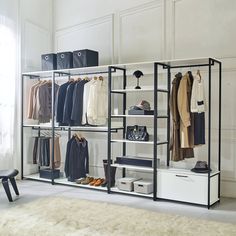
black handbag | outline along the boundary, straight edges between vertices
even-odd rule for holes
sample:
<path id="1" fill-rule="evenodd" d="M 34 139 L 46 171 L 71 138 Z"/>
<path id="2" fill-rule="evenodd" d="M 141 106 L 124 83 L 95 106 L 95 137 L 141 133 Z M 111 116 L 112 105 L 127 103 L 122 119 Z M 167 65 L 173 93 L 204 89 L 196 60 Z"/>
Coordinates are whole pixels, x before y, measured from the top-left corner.
<path id="1" fill-rule="evenodd" d="M 133 141 L 149 141 L 149 134 L 148 134 L 146 126 L 141 126 L 136 125 L 132 126 L 127 126 L 126 137 L 126 139 Z"/>

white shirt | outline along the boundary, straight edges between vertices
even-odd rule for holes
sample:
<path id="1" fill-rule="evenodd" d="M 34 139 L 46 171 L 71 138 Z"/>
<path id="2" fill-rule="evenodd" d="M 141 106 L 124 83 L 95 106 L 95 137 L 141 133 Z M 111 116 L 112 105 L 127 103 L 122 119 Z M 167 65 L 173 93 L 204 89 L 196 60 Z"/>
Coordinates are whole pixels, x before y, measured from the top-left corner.
<path id="1" fill-rule="evenodd" d="M 206 101 L 205 97 L 204 82 L 202 77 L 201 79 L 199 75 L 195 75 L 194 78 L 192 89 L 191 98 L 191 112 L 200 113 L 205 112 L 206 110 Z"/>

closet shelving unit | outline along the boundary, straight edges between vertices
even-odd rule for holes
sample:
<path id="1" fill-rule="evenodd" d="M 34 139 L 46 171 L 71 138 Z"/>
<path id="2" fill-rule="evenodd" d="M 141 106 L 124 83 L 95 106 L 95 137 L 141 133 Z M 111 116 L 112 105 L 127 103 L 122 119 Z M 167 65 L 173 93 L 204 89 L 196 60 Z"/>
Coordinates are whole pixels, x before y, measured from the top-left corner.
<path id="1" fill-rule="evenodd" d="M 153 88 L 141 89 L 134 89 L 126 88 L 127 80 L 126 69 L 118 66 L 109 66 L 109 72 L 108 89 L 109 93 L 108 104 L 109 113 L 108 118 L 108 170 L 113 166 L 123 169 L 123 178 L 126 174 L 126 169 L 139 170 L 153 173 L 153 194 L 146 195 L 133 192 L 128 192 L 122 191 L 115 187 L 111 187 L 109 182 L 108 189 L 108 193 L 118 192 L 119 193 L 128 194 L 152 198 L 154 201 L 159 200 L 167 200 L 205 206 L 209 208 L 216 203 L 220 201 L 220 179 L 221 157 L 221 85 L 222 69 L 221 62 L 212 58 L 201 58 L 199 59 L 192 59 L 174 60 L 153 62 Z M 170 96 L 172 71 L 177 69 L 188 68 L 186 69 L 205 67 L 208 71 L 208 141 L 207 143 L 208 155 L 207 159 L 209 168 L 211 168 L 211 154 L 212 156 L 211 143 L 212 134 L 211 131 L 211 117 L 212 103 L 211 99 L 212 71 L 212 67 L 218 65 L 218 80 L 219 86 L 218 90 L 219 96 L 218 113 L 218 164 L 217 169 L 205 174 L 198 174 L 186 169 L 178 169 L 170 167 L 170 117 L 169 100 Z M 126 156 L 126 144 L 133 143 L 140 145 L 148 145 L 153 147 L 153 168 L 136 166 L 115 164 L 110 164 L 110 160 L 113 159 L 111 149 L 111 145 L 115 145 L 115 143 L 123 143 L 122 155 Z M 128 118 L 148 118 L 153 119 L 153 140 L 148 142 L 130 141 L 125 139 L 125 135 L 126 123 Z M 154 115 L 126 115 L 126 95 L 131 92 L 140 93 L 145 91 L 153 92 L 154 106 Z M 111 131 L 112 118 L 123 118 L 123 139 L 113 139 Z M 122 114 L 116 115 L 112 115 L 112 105 L 111 103 L 113 94 L 120 94 L 123 99 L 123 110 Z M 158 115 L 157 105 L 158 93 L 167 93 L 167 115 Z M 167 145 L 166 166 L 162 167 L 157 166 L 157 156 L 158 158 L 157 145 Z M 157 141 L 158 127 L 158 123 L 159 119 L 167 119 L 167 140 Z M 112 89 L 113 77 L 112 71 L 123 71 L 123 88 L 119 89 Z M 167 71 L 166 75 L 167 84 L 167 88 L 162 88 L 158 86 L 159 73 L 158 70 L 160 68 Z M 137 70 L 139 65 L 137 63 Z"/>
<path id="2" fill-rule="evenodd" d="M 139 63 L 134 63 L 115 65 L 92 67 L 61 70 L 31 72 L 22 74 L 22 83 L 21 144 L 21 173 L 22 179 L 25 178 L 58 184 L 106 191 L 109 193 L 120 193 L 151 198 L 155 201 L 160 199 L 205 206 L 209 208 L 216 203 L 220 201 L 220 180 L 221 158 L 221 84 L 222 70 L 221 62 L 212 58 L 202 58 L 198 59 L 190 59 L 162 61 Z M 133 192 L 127 192 L 119 190 L 115 187 L 111 187 L 110 182 L 107 188 L 88 186 L 83 186 L 61 179 L 49 180 L 40 178 L 32 175 L 24 176 L 24 129 L 31 129 L 38 130 L 38 136 L 42 130 L 50 130 L 53 138 L 56 131 L 67 131 L 70 139 L 72 131 L 97 132 L 103 132 L 107 133 L 107 142 L 108 160 L 112 159 L 111 145 L 115 145 L 115 143 L 122 143 L 122 155 L 126 155 L 126 146 L 132 143 L 140 145 L 146 145 L 153 148 L 153 167 L 145 167 L 114 164 L 112 165 L 123 170 L 123 177 L 126 173 L 126 169 L 137 170 L 151 172 L 153 177 L 153 194 L 146 195 Z M 205 68 L 208 72 L 208 132 L 207 153 L 208 166 L 211 168 L 211 159 L 212 155 L 211 142 L 212 135 L 211 130 L 211 117 L 212 103 L 211 99 L 212 71 L 217 65 L 217 69 L 219 86 L 218 85 L 219 100 L 218 109 L 219 113 L 218 120 L 218 167 L 207 174 L 198 174 L 186 169 L 170 168 L 170 153 L 169 149 L 170 137 L 170 118 L 169 101 L 171 86 L 171 81 L 173 70 L 184 68 Z M 67 126 L 56 126 L 53 118 L 50 125 L 24 123 L 24 111 L 23 107 L 24 99 L 24 84 L 26 79 L 52 79 L 52 96 L 54 100 L 55 89 L 55 81 L 59 79 L 67 77 L 69 79 L 74 76 L 91 75 L 104 74 L 108 75 L 108 125 L 103 127 L 91 127 L 83 126 L 79 127 Z M 154 115 L 126 115 L 126 97 L 127 93 L 138 93 L 147 92 L 153 93 L 154 105 Z M 126 140 L 125 135 L 127 119 L 134 119 L 132 118 L 147 119 L 153 119 L 153 139 L 148 142 L 138 142 Z M 136 69 L 146 65 L 151 65 L 153 78 L 153 87 L 149 87 L 138 90 L 127 88 L 127 69 L 129 65 Z M 120 94 L 123 99 L 123 107 L 122 114 L 112 114 L 111 110 L 112 106 L 112 101 L 111 99 L 113 94 Z M 167 110 L 166 114 L 158 114 L 157 103 L 158 93 L 164 93 L 167 97 Z M 166 165 L 163 167 L 157 166 L 157 159 L 160 155 L 157 151 L 157 145 L 166 145 L 167 154 L 166 157 Z M 167 122 L 166 132 L 167 140 L 157 140 L 158 128 L 158 121 L 164 118 Z M 117 72 L 123 79 L 123 86 L 119 89 L 112 89 L 112 82 Z M 166 71 L 167 88 L 159 86 L 159 67 Z M 118 127 L 113 127 L 111 121 L 118 118 L 122 120 L 122 125 Z M 122 139 L 113 139 L 111 134 L 118 131 L 122 132 Z M 52 160 L 54 160 L 54 139 L 52 139 Z M 55 112 L 54 101 L 52 103 L 52 113 L 54 118 Z M 108 161 L 108 169 L 112 168 L 109 161 Z"/>
<path id="3" fill-rule="evenodd" d="M 41 132 L 47 130 L 51 133 L 51 137 L 55 137 L 55 132 L 68 132 L 68 141 L 71 137 L 71 132 L 76 131 L 90 132 L 99 133 L 108 133 L 108 127 L 106 126 L 59 126 L 55 124 L 55 119 L 51 119 L 51 122 L 46 124 L 29 124 L 25 122 L 24 111 L 24 90 L 25 82 L 30 79 L 39 80 L 44 80 L 44 79 L 52 81 L 52 109 L 51 113 L 53 114 L 52 117 L 55 117 L 55 104 L 54 106 L 55 98 L 55 84 L 57 80 L 62 80 L 64 81 L 73 77 L 83 76 L 88 75 L 102 75 L 108 73 L 108 66 L 100 66 L 98 67 L 77 68 L 61 70 L 45 71 L 28 72 L 22 74 L 22 81 L 21 92 L 22 96 L 21 101 L 22 106 L 21 113 L 21 175 L 22 179 L 28 179 L 35 180 L 43 182 L 48 182 L 54 184 L 73 186 L 84 188 L 93 189 L 104 191 L 107 191 L 107 189 L 103 187 L 97 187 L 86 185 L 79 185 L 73 182 L 69 182 L 66 178 L 54 179 L 53 174 L 51 179 L 40 178 L 39 173 L 27 175 L 24 174 L 24 161 L 25 157 L 24 150 L 24 133 L 25 129 L 30 129 L 39 131 L 37 136 L 40 136 Z M 54 139 L 52 139 L 52 163 L 54 160 Z M 122 127 L 114 126 L 116 127 L 112 127 L 112 132 L 118 132 L 119 129 L 122 129 Z"/>

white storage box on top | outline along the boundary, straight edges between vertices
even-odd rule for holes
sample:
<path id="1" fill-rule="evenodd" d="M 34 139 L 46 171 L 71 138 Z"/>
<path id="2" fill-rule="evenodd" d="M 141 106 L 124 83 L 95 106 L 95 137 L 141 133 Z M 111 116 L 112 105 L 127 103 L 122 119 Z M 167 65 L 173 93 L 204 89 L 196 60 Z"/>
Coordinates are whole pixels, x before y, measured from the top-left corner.
<path id="1" fill-rule="evenodd" d="M 137 180 L 139 181 L 135 181 L 134 184 L 134 192 L 146 194 L 151 194 L 153 191 L 153 183 L 151 181 L 143 180 Z"/>
<path id="2" fill-rule="evenodd" d="M 125 191 L 129 191 L 130 192 L 134 190 L 134 186 L 133 182 L 138 180 L 141 178 L 134 178 L 124 177 L 126 178 L 122 178 L 117 180 L 118 184 L 117 185 L 118 189 Z"/>

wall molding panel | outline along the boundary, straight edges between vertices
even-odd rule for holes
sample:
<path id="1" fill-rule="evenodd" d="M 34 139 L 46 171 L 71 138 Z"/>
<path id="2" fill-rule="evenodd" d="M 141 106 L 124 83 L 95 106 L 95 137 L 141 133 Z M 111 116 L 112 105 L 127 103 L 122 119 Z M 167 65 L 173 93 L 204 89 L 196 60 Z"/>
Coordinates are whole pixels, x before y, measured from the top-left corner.
<path id="1" fill-rule="evenodd" d="M 23 50 L 22 54 L 23 64 L 22 71 L 28 71 L 39 70 L 41 67 L 41 54 L 51 51 L 52 39 L 52 35 L 50 31 L 43 27 L 37 24 L 36 24 L 29 20 L 25 20 L 23 25 L 22 44 L 24 50 Z"/>
<path id="2" fill-rule="evenodd" d="M 106 53 L 105 58 L 106 56 L 105 64 L 112 64 L 114 61 L 114 16 L 115 15 L 111 14 L 109 15 L 97 18 L 71 26 L 58 30 L 55 33 L 55 47 L 54 45 L 55 52 L 63 50 L 67 50 L 84 49 L 78 45 L 79 46 L 70 47 L 70 45 L 67 45 L 67 41 L 74 37 L 81 37 L 80 39 L 84 38 L 84 41 L 86 37 L 90 38 L 91 39 L 90 43 L 93 44 L 92 41 L 97 42 L 103 39 L 109 44 L 104 45 L 103 49 L 107 50 L 107 46 L 109 47 L 108 51 L 110 52 L 104 52 Z M 100 34 L 93 34 L 93 31 L 95 31 Z M 98 42 L 95 46 L 99 47 Z M 97 49 L 92 46 L 91 49 Z M 109 56 L 110 60 L 107 60 Z M 86 47 L 84 48 L 88 48 L 90 47 Z"/>
<path id="3" fill-rule="evenodd" d="M 166 7 L 165 1 L 161 0 L 157 0 L 159 1 L 154 1 L 124 10 L 119 12 L 118 17 L 118 33 L 119 37 L 118 50 L 118 63 L 128 62 L 123 57 L 122 53 L 126 50 L 122 44 L 123 40 L 128 39 L 125 37 L 128 32 L 124 32 L 126 24 L 132 24 L 132 18 L 136 17 L 138 21 L 134 22 L 139 24 L 143 31 L 138 32 L 136 31 L 130 33 L 130 38 L 134 37 L 134 40 L 138 38 L 141 42 L 145 38 L 145 34 L 150 34 L 151 30 L 152 32 L 160 33 L 155 36 L 157 41 L 160 45 L 160 49 L 156 57 L 156 58 L 161 59 L 165 58 L 166 54 L 166 31 L 165 10 L 166 12 L 165 5 Z M 152 16 L 159 16 L 160 21 L 156 20 L 156 18 L 154 22 L 147 18 L 152 14 L 153 10 L 156 13 Z M 138 47 L 144 51 L 145 51 L 145 47 L 155 47 L 155 44 L 145 44 L 142 48 Z M 157 31 L 154 31 L 152 27 L 151 28 L 149 24 L 151 21 Z M 142 14 L 146 16 L 138 19 L 138 16 Z M 142 24 L 146 18 L 147 20 L 146 25 Z M 154 59 L 154 56 L 152 54 L 151 58 L 146 60 L 150 60 Z M 138 58 L 138 61 L 145 61 L 141 58 Z M 147 38 L 147 40 L 151 41 L 151 38 Z M 132 34 L 137 32 L 137 35 Z M 135 58 L 132 60 L 136 62 Z M 124 20 L 127 19 L 127 22 Z M 130 22 L 128 22 L 130 18 Z M 148 33 L 148 29 L 150 30 Z M 139 54 L 136 55 L 140 56 Z"/>

